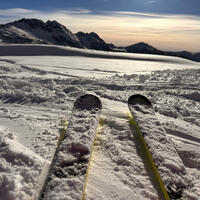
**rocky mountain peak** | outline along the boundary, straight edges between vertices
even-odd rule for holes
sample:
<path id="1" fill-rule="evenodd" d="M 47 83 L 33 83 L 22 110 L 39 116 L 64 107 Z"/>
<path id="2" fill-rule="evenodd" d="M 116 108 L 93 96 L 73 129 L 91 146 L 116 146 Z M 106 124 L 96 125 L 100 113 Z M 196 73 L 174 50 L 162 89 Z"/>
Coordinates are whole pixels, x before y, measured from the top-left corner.
<path id="1" fill-rule="evenodd" d="M 42 27 L 43 27 L 45 23 L 41 20 L 39 19 L 30 19 L 22 18 L 22 19 L 6 24 L 8 26 L 12 25 L 15 26 L 20 26 L 27 25 L 31 27 L 31 28 Z"/>
<path id="2" fill-rule="evenodd" d="M 99 35 L 94 32 L 92 32 L 88 34 L 88 36 L 96 39 L 100 41 L 105 43 L 104 40 L 99 37 Z"/>
<path id="3" fill-rule="evenodd" d="M 109 51 L 113 51 L 115 47 L 113 44 L 108 44 L 95 33 L 93 32 L 89 33 L 79 32 L 77 33 L 76 34 L 76 35 L 79 39 L 82 45 L 89 49 L 102 50 Z"/>

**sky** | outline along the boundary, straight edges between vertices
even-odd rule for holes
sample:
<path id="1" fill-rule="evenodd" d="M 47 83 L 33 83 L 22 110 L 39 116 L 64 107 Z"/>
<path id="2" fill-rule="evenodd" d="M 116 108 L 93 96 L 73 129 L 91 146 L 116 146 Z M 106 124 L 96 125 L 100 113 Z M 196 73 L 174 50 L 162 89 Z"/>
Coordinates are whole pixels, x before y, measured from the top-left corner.
<path id="1" fill-rule="evenodd" d="M 200 52 L 200 0 L 36 0 L 32 1 L 22 0 L 8 0 L 0 2 L 0 24 L 6 23 L 23 17 L 28 18 L 38 18 L 44 20 L 55 20 L 63 24 L 74 33 L 79 31 L 88 32 L 95 32 L 107 42 L 112 43 L 118 46 L 125 46 L 140 42 L 145 42 L 158 48 L 165 50 L 186 50 L 194 52 Z"/>

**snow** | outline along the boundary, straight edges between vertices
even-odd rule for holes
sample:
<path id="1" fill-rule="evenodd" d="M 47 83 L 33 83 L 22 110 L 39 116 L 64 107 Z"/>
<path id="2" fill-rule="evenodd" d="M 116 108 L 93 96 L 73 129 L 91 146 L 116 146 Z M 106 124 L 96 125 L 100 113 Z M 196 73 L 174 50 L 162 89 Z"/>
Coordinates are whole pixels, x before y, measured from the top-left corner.
<path id="1" fill-rule="evenodd" d="M 149 130 L 153 134 L 155 130 L 164 131 L 171 142 L 167 146 L 164 152 L 157 149 L 157 154 L 167 158 L 166 163 L 167 169 L 174 168 L 174 178 L 177 171 L 186 170 L 188 179 L 193 186 L 191 190 L 186 190 L 184 194 L 189 200 L 198 199 L 200 195 L 200 150 L 200 94 L 199 90 L 200 80 L 200 64 L 179 58 L 151 55 L 114 53 L 55 46 L 39 45 L 0 45 L 0 51 L 0 188 L 0 199 L 8 200 L 19 199 L 36 199 L 41 187 L 40 183 L 47 171 L 56 147 L 62 125 L 61 121 L 69 120 L 74 102 L 80 95 L 88 93 L 98 96 L 102 100 L 103 108 L 101 116 L 104 122 L 103 128 L 96 139 L 87 182 L 85 199 L 104 199 L 108 200 L 131 199 L 158 199 L 158 194 L 152 183 L 142 158 L 138 152 L 136 142 L 127 118 L 128 108 L 126 102 L 130 95 L 139 93 L 145 95 L 153 102 L 157 123 L 148 122 Z M 64 182 L 51 193 L 62 194 L 63 190 L 67 190 Z M 170 145 L 176 148 L 180 165 L 170 152 Z M 183 184 L 185 180 L 176 180 Z M 166 178 L 170 173 L 166 170 Z"/>
<path id="2" fill-rule="evenodd" d="M 33 194 L 37 184 L 37 179 L 43 167 L 44 159 L 40 156 L 29 149 L 23 145 L 16 141 L 16 135 L 11 132 L 4 127 L 0 127 L 1 138 L 0 139 L 0 167 L 1 171 L 0 178 L 0 184 L 1 186 L 0 191 L 0 195 L 1 199 L 5 199 L 12 200 L 12 199 L 23 200 L 30 198 Z"/>

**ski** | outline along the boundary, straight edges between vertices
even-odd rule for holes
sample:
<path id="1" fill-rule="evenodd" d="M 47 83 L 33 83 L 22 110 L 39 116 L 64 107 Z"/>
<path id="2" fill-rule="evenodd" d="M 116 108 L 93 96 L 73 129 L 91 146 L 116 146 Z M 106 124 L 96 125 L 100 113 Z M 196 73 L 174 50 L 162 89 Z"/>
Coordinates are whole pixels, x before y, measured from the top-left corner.
<path id="1" fill-rule="evenodd" d="M 84 196 L 85 184 L 86 178 L 88 171 L 89 163 L 92 149 L 96 134 L 96 130 L 99 123 L 99 119 L 102 106 L 101 102 L 99 98 L 93 95 L 88 94 L 82 96 L 78 98 L 74 104 L 72 115 L 70 119 L 69 124 L 66 131 L 62 141 L 59 142 L 60 144 L 56 151 L 55 155 L 53 160 L 47 177 L 46 182 L 42 191 L 39 198 L 41 200 L 48 200 L 53 199 L 66 200 L 70 199 L 78 200 L 82 200 Z"/>
<path id="2" fill-rule="evenodd" d="M 166 134 L 155 114 L 152 104 L 149 99 L 142 95 L 138 94 L 131 96 L 128 100 L 128 104 L 131 115 L 130 123 L 134 126 L 134 130 L 136 130 L 136 134 L 139 139 L 143 144 L 145 153 L 145 159 L 147 162 L 148 167 L 153 174 L 153 179 L 157 188 L 157 190 L 162 199 L 181 199 L 183 196 L 183 190 L 187 187 L 189 187 L 190 182 L 187 178 L 187 173 L 183 163 L 179 156 L 175 145 Z"/>

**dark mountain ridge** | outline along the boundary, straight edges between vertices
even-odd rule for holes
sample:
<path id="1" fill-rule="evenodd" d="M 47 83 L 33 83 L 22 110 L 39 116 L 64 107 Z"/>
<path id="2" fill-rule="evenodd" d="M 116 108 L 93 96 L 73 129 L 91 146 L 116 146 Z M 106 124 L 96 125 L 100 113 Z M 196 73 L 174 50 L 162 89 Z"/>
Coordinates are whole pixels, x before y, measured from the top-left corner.
<path id="1" fill-rule="evenodd" d="M 95 33 L 93 32 L 89 33 L 79 32 L 75 34 L 79 39 L 82 45 L 87 48 L 90 49 L 100 50 L 109 51 L 113 51 L 114 48 L 117 48 L 112 44 L 108 44 Z"/>
<path id="2" fill-rule="evenodd" d="M 138 53 L 153 54 L 159 54 L 163 52 L 159 50 L 154 47 L 149 45 L 149 44 L 143 42 L 139 42 L 141 43 L 137 43 L 126 47 L 125 48 L 127 52 Z"/>

